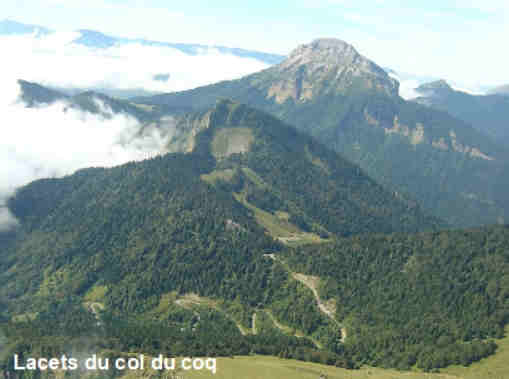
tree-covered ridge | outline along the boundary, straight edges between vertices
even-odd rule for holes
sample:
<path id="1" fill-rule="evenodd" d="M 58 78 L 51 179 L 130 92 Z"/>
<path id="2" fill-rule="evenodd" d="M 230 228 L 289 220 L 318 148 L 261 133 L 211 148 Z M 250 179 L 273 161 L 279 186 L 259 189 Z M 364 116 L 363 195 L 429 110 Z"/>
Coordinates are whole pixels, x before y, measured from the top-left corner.
<path id="1" fill-rule="evenodd" d="M 343 312 L 341 282 L 332 282 L 342 264 L 336 257 L 336 245 L 348 247 L 351 241 L 366 241 L 377 248 L 386 237 L 388 250 L 393 248 L 394 235 L 365 237 L 369 232 L 410 232 L 437 228 L 440 223 L 422 213 L 417 206 L 382 188 L 354 165 L 313 139 L 267 114 L 231 101 L 221 101 L 209 112 L 196 116 L 204 125 L 194 139 L 192 153 L 177 153 L 107 169 L 89 168 L 60 179 L 39 180 L 20 189 L 7 205 L 21 223 L 14 233 L 2 236 L 0 255 L 0 323 L 12 342 L 7 351 L 60 352 L 85 336 L 94 348 L 116 351 L 163 351 L 168 354 L 245 354 L 252 352 L 325 362 L 351 368 L 363 362 L 393 366 L 402 364 L 388 357 L 376 342 L 381 359 L 373 359 L 372 338 L 383 340 L 401 335 L 401 319 L 393 319 L 388 337 L 363 312 L 354 295 Z M 317 273 L 329 289 L 321 297 L 337 298 L 337 318 L 353 331 L 342 344 L 340 326 L 322 313 L 311 290 L 295 279 L 295 272 L 310 273 L 309 261 L 315 269 L 328 264 L 327 271 Z M 319 237 L 319 250 L 307 246 L 292 250 L 273 237 L 271 226 Z M 368 265 L 373 279 L 378 277 L 373 254 L 347 262 L 353 285 L 366 284 L 357 264 Z M 387 256 L 378 262 L 388 277 L 399 271 L 404 258 Z M 458 324 L 455 314 L 434 310 L 426 316 L 440 317 L 446 330 Z M 416 323 L 429 324 L 418 311 L 411 297 L 408 302 Z M 422 350 L 437 352 L 433 338 L 422 338 Z M 426 242 L 427 234 L 404 237 L 418 245 Z M 492 352 L 492 345 L 472 344 L 484 354 Z M 370 310 L 382 308 L 374 298 Z M 398 296 L 401 308 L 407 305 L 404 296 Z M 405 350 L 415 346 L 403 338 Z M 255 313 L 262 329 L 256 333 Z M 270 254 L 282 257 L 283 261 L 271 259 Z M 493 277 L 500 278 L 500 272 L 492 270 Z M 340 238 L 363 233 L 362 237 Z M 468 355 L 472 361 L 481 356 Z"/>
<path id="2" fill-rule="evenodd" d="M 8 206 L 21 223 L 14 242 L 2 256 L 2 279 L 7 285 L 0 290 L 3 296 L 37 307 L 30 297 L 44 298 L 67 293 L 82 295 L 95 284 L 115 283 L 123 285 L 108 292 L 112 304 L 127 311 L 143 310 L 146 302 L 134 300 L 175 290 L 182 292 L 196 292 L 206 296 L 239 296 L 238 289 L 224 285 L 235 271 L 235 277 L 261 256 L 264 250 L 279 249 L 279 244 L 271 239 L 253 216 L 253 209 L 238 201 L 236 194 L 242 192 L 253 206 L 271 212 L 280 211 L 288 213 L 289 221 L 306 231 L 321 233 L 324 237 L 381 231 L 414 231 L 436 227 L 437 221 L 424 215 L 419 208 L 401 201 L 364 175 L 362 171 L 308 137 L 268 115 L 239 104 L 223 101 L 211 113 L 209 126 L 197 135 L 195 150 L 189 154 L 172 154 L 137 163 L 130 163 L 110 169 L 85 169 L 65 178 L 40 180 L 20 189 L 9 202 Z M 243 126 L 252 130 L 254 139 L 248 151 L 217 160 L 210 154 L 213 137 L 222 127 Z M 233 180 L 210 184 L 202 177 L 223 169 L 236 170 Z M 246 301 L 258 303 L 261 291 L 248 291 Z M 249 285 L 261 285 L 262 274 Z M 267 186 L 256 185 L 259 179 Z M 129 292 L 130 285 L 137 289 Z"/>
<path id="3" fill-rule="evenodd" d="M 321 277 L 323 285 L 320 290 L 322 298 L 334 298 L 337 304 L 336 315 L 348 325 L 348 337 L 345 348 L 368 364 L 406 368 L 415 364 L 424 369 L 443 367 L 450 364 L 467 364 L 493 352 L 495 346 L 489 339 L 503 337 L 504 327 L 509 321 L 509 228 L 504 226 L 465 231 L 445 231 L 431 233 L 357 236 L 327 244 L 284 251 L 284 257 L 293 270 Z"/>
<path id="4" fill-rule="evenodd" d="M 206 295 L 219 289 L 219 282 L 228 280 L 229 275 L 243 272 L 242 266 L 250 264 L 256 251 L 275 248 L 274 244 L 255 223 L 244 208 L 229 194 L 215 189 L 201 181 L 198 174 L 207 170 L 211 163 L 206 157 L 193 157 L 181 155 L 170 155 L 136 164 L 132 163 L 109 170 L 99 169 L 84 170 L 64 179 L 40 181 L 22 189 L 10 203 L 10 207 L 23 225 L 11 254 L 2 256 L 2 281 L 9 284 L 2 288 L 2 294 L 11 299 L 19 296 L 33 307 L 38 307 L 32 296 L 47 298 L 71 293 L 82 295 L 95 283 L 119 284 L 118 288 L 109 293 L 112 304 L 125 311 L 144 310 L 147 297 L 174 290 L 199 292 Z M 242 227 L 233 231 L 227 230 L 226 222 L 229 218 Z M 40 196 L 46 189 L 55 197 L 41 202 Z M 30 206 L 39 202 L 48 206 L 41 208 Z M 129 287 L 137 289 L 129 292 Z"/>
<path id="5" fill-rule="evenodd" d="M 50 104 L 61 101 L 67 104 L 69 108 L 75 109 L 95 114 L 99 114 L 105 117 L 110 117 L 114 114 L 122 114 L 131 116 L 142 122 L 149 122 L 157 120 L 157 115 L 151 112 L 149 107 L 138 106 L 126 100 L 118 99 L 98 92 L 90 91 L 84 91 L 71 96 L 63 92 L 46 87 L 33 82 L 22 80 L 17 80 L 20 87 L 20 99 L 29 107 L 45 104 Z"/>
<path id="6" fill-rule="evenodd" d="M 317 308 L 312 293 L 264 255 L 280 251 L 284 246 L 272 237 L 269 224 L 260 222 L 259 215 L 287 218 L 280 222 L 298 233 L 319 234 L 325 241 L 339 236 L 378 231 L 411 231 L 432 228 L 438 224 L 413 205 L 402 201 L 365 176 L 361 170 L 309 137 L 269 115 L 230 101 L 222 101 L 207 114 L 208 124 L 196 135 L 193 152 L 172 154 L 108 169 L 96 168 L 85 169 L 64 178 L 39 180 L 19 189 L 7 205 L 21 223 L 10 235 L 3 235 L 0 262 L 2 317 L 16 323 L 30 323 L 11 328 L 21 334 L 47 336 L 41 327 L 51 315 L 60 314 L 72 335 L 76 321 L 85 332 L 92 317 L 82 318 L 83 308 L 94 314 L 103 308 L 114 320 L 153 320 L 171 323 L 171 334 L 183 328 L 194 312 L 185 312 L 186 296 L 191 293 L 209 301 L 221 316 L 222 322 L 240 326 L 233 335 L 226 334 L 221 343 L 240 353 L 245 353 L 245 343 L 256 351 L 291 356 L 304 354 L 304 350 L 281 348 L 288 337 L 298 332 L 308 337 L 301 342 L 344 357 L 343 366 L 353 361 L 337 347 L 336 331 Z M 265 345 L 258 339 L 231 345 L 228 338 L 249 327 L 254 311 L 272 316 L 275 331 L 284 325 L 282 336 Z M 148 331 L 147 343 L 134 339 L 131 346 L 124 337 L 122 347 L 142 349 L 159 344 L 160 340 L 152 340 Z M 243 143 L 241 152 L 230 148 L 229 144 Z M 115 339 L 121 331 L 110 330 L 106 336 Z M 136 324 L 126 324 L 126 332 L 131 329 L 138 330 Z M 188 353 L 204 347 L 197 342 Z M 215 148 L 228 153 L 213 156 Z M 228 350 L 216 348 L 223 354 Z"/>
<path id="7" fill-rule="evenodd" d="M 280 210 L 290 213 L 290 217 L 305 230 L 312 230 L 318 233 L 327 231 L 335 235 L 347 235 L 367 232 L 418 231 L 438 225 L 437 220 L 424 214 L 416 204 L 390 193 L 367 176 L 361 169 L 306 135 L 283 123 L 274 117 L 243 105 L 224 100 L 218 103 L 210 118 L 210 126 L 203 134 L 198 136 L 197 148 L 208 147 L 209 139 L 216 135 L 218 129 L 226 128 L 247 127 L 252 131 L 254 138 L 249 150 L 243 154 L 235 154 L 218 162 L 218 168 L 223 169 L 245 167 L 256 174 L 263 183 L 256 185 L 256 180 L 249 176 L 249 171 L 241 170 L 235 186 L 241 186 L 248 182 L 248 199 L 266 204 L 259 206 L 273 212 Z M 199 139 L 203 139 L 207 142 L 202 145 Z M 266 202 L 273 202 L 272 206 Z"/>
<path id="8" fill-rule="evenodd" d="M 29 106 L 34 106 L 38 104 L 50 104 L 56 101 L 63 100 L 68 100 L 69 96 L 65 95 L 65 94 L 58 91 L 47 88 L 36 83 L 30 82 L 23 80 L 17 80 L 21 90 L 20 98 Z"/>

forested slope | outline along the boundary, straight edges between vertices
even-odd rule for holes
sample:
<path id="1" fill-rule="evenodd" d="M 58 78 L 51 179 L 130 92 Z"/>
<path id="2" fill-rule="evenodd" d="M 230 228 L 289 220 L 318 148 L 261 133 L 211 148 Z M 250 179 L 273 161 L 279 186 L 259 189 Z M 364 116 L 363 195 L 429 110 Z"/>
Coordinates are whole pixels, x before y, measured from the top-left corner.
<path id="1" fill-rule="evenodd" d="M 43 355 L 76 349 L 85 338 L 89 350 L 119 354 L 126 351 L 183 355 L 271 354 L 351 367 L 363 364 L 407 368 L 415 364 L 426 371 L 453 363 L 468 364 L 494 352 L 496 345 L 489 340 L 501 336 L 509 315 L 508 228 L 497 227 L 468 231 L 437 231 L 443 224 L 422 212 L 417 205 L 383 189 L 358 168 L 319 143 L 269 115 L 237 103 L 222 100 L 212 109 L 194 116 L 202 127 L 193 140 L 193 152 L 172 154 L 108 169 L 90 168 L 61 179 L 42 179 L 18 190 L 7 204 L 21 225 L 2 237 L 0 257 L 0 323 L 8 342 L 2 348 L 4 369 L 12 368 L 11 351 Z M 310 274 L 324 304 L 336 306 L 334 321 L 320 309 L 315 294 L 303 281 Z"/>
<path id="2" fill-rule="evenodd" d="M 442 226 L 440 221 L 423 213 L 416 204 L 387 191 L 364 174 L 362 170 L 307 136 L 269 115 L 230 101 L 221 101 L 213 109 L 195 116 L 204 127 L 194 138 L 192 152 L 171 154 L 112 168 L 89 168 L 60 179 L 39 180 L 19 189 L 7 204 L 20 226 L 3 236 L 0 257 L 0 296 L 2 317 L 10 321 L 5 332 L 13 342 L 12 349 L 32 350 L 24 341 L 37 339 L 37 348 L 58 350 L 69 339 L 90 335 L 94 346 L 125 350 L 156 351 L 164 339 L 175 340 L 165 345 L 164 351 L 191 354 L 210 350 L 216 354 L 244 354 L 251 351 L 309 358 L 314 349 L 323 349 L 322 360 L 350 367 L 355 363 L 340 347 L 341 331 L 318 309 L 312 292 L 265 255 L 279 252 L 288 245 L 297 246 L 307 243 L 323 243 L 356 233 L 432 230 Z M 273 315 L 271 331 L 256 336 L 242 335 L 251 325 L 255 311 Z M 186 334 L 174 339 L 181 329 L 197 331 L 196 343 L 184 343 Z M 215 323 L 226 331 L 220 336 L 207 331 Z M 104 345 L 97 345 L 101 335 Z"/>
<path id="3" fill-rule="evenodd" d="M 368 364 L 408 368 L 416 364 L 421 368 L 428 369 L 454 364 L 467 364 L 493 352 L 495 345 L 487 341 L 491 338 L 501 338 L 504 334 L 504 327 L 509 321 L 509 228 L 504 226 L 464 231 L 444 231 L 432 233 L 358 236 L 328 244 L 285 251 L 284 258 L 294 270 L 322 278 L 321 296 L 326 299 L 331 298 L 337 301 L 336 317 L 346 323 L 349 332 L 345 347 Z"/>
<path id="4" fill-rule="evenodd" d="M 467 227 L 506 222 L 509 216 L 509 200 L 506 189 L 509 185 L 508 149 L 465 122 L 444 112 L 403 100 L 397 93 L 398 84 L 378 66 L 356 52 L 353 47 L 340 40 L 317 40 L 295 49 L 285 61 L 260 72 L 235 80 L 222 82 L 186 91 L 133 99 L 134 102 L 154 106 L 159 112 L 176 114 L 210 107 L 219 98 L 229 98 L 266 111 L 316 138 L 361 167 L 368 174 L 387 187 L 414 198 L 424 209 L 458 227 Z"/>

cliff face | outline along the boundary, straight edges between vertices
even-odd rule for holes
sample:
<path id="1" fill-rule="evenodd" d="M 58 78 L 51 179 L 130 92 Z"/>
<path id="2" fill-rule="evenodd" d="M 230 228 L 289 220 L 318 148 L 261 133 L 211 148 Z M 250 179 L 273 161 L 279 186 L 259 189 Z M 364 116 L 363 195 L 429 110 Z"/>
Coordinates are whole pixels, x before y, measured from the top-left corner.
<path id="1" fill-rule="evenodd" d="M 504 96 L 502 92 L 498 93 L 490 93 L 486 95 L 475 95 L 454 89 L 443 80 L 433 82 L 424 84 L 415 89 L 422 95 L 413 100 L 413 101 L 426 106 L 449 113 L 455 117 L 468 123 L 481 132 L 492 137 L 500 144 L 504 144 L 509 147 L 509 130 L 507 126 L 509 118 L 509 96 Z"/>

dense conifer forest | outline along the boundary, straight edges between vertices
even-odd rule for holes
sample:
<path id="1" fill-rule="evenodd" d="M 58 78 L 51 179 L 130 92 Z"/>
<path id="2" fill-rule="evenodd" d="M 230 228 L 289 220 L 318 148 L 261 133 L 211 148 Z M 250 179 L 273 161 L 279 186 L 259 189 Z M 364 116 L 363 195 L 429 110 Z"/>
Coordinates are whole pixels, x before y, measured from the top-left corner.
<path id="1" fill-rule="evenodd" d="M 12 353 L 39 356 L 96 351 L 112 355 L 130 352 L 176 356 L 269 354 L 354 368 L 366 363 L 378 366 L 432 370 L 453 363 L 468 364 L 496 351 L 496 342 L 509 318 L 509 283 L 508 228 L 496 227 L 467 231 L 445 231 L 443 222 L 423 212 L 415 203 L 383 188 L 358 168 L 318 142 L 269 115 L 229 101 L 221 101 L 210 113 L 210 125 L 197 135 L 192 154 L 172 154 L 108 169 L 89 168 L 61 179 L 42 179 L 20 189 L 7 205 L 20 222 L 18 229 L 0 235 L 0 352 L 3 370 L 12 370 Z M 317 276 L 319 298 L 334 301 L 333 317 L 319 309 L 313 291 L 296 278 L 296 273 Z"/>

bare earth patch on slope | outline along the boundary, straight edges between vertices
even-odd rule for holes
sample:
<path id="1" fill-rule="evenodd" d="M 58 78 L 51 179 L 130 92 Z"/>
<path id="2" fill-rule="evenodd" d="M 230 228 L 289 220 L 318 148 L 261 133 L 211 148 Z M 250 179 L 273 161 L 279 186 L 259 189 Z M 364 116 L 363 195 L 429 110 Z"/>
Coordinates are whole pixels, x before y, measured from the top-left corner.
<path id="1" fill-rule="evenodd" d="M 339 325 L 341 324 L 336 320 L 335 315 L 336 303 L 334 299 L 330 299 L 324 302 L 320 297 L 318 291 L 320 280 L 320 278 L 315 276 L 305 275 L 306 274 L 292 272 L 292 277 L 302 283 L 312 291 L 318 306 L 321 312 L 325 314 L 332 320 Z M 341 327 L 341 341 L 344 342 L 347 336 L 347 332 L 345 327 Z"/>
<path id="2" fill-rule="evenodd" d="M 319 297 L 318 290 L 320 278 L 316 276 L 304 275 L 306 274 L 292 272 L 292 277 L 300 282 L 310 289 L 313 293 L 319 307 L 321 311 L 327 315 L 331 319 L 336 320 L 334 315 L 335 311 L 335 302 L 332 298 L 326 302 L 322 302 L 321 298 Z"/>
<path id="3" fill-rule="evenodd" d="M 233 154 L 248 152 L 251 144 L 254 140 L 254 136 L 251 129 L 246 127 L 239 127 L 235 128 L 224 128 L 217 130 L 211 144 L 211 149 L 213 156 L 219 159 L 227 157 Z"/>
<path id="4" fill-rule="evenodd" d="M 248 335 L 251 331 L 243 325 L 230 314 L 225 311 L 222 306 L 219 302 L 210 298 L 200 296 L 194 293 L 188 293 L 178 297 L 175 301 L 175 304 L 184 308 L 192 310 L 196 307 L 205 307 L 214 309 L 216 311 L 221 313 L 234 322 L 242 335 Z"/>
<path id="5" fill-rule="evenodd" d="M 267 309 L 264 309 L 265 314 L 268 316 L 274 327 L 278 329 L 283 333 L 287 335 L 292 336 L 299 338 L 306 338 L 312 342 L 319 349 L 323 348 L 323 345 L 313 337 L 307 335 L 301 331 L 289 326 L 285 325 L 278 321 L 271 311 Z"/>
<path id="6" fill-rule="evenodd" d="M 216 183 L 216 181 L 220 180 L 227 181 L 227 182 L 231 181 L 235 173 L 236 172 L 232 169 L 227 169 L 223 170 L 215 170 L 207 174 L 203 174 L 199 177 L 205 181 L 212 185 Z"/>
<path id="7" fill-rule="evenodd" d="M 297 245 L 309 243 L 318 243 L 326 241 L 317 235 L 318 234 L 303 231 L 295 225 L 288 221 L 288 214 L 284 212 L 277 212 L 274 214 L 261 209 L 253 205 L 247 201 L 244 193 L 235 193 L 234 198 L 249 209 L 253 211 L 256 221 L 263 227 L 264 227 L 271 236 L 288 245 Z"/>
<path id="8" fill-rule="evenodd" d="M 335 317 L 336 303 L 335 299 L 330 299 L 324 302 L 319 295 L 318 290 L 320 283 L 320 278 L 316 276 L 307 275 L 291 271 L 287 263 L 282 260 L 274 254 L 265 254 L 264 256 L 281 263 L 286 270 L 291 274 L 292 278 L 298 281 L 311 290 L 318 306 L 319 310 L 323 313 L 334 322 L 341 327 L 341 342 L 345 343 L 344 342 L 347 336 L 347 331 L 345 327 L 339 323 Z"/>

